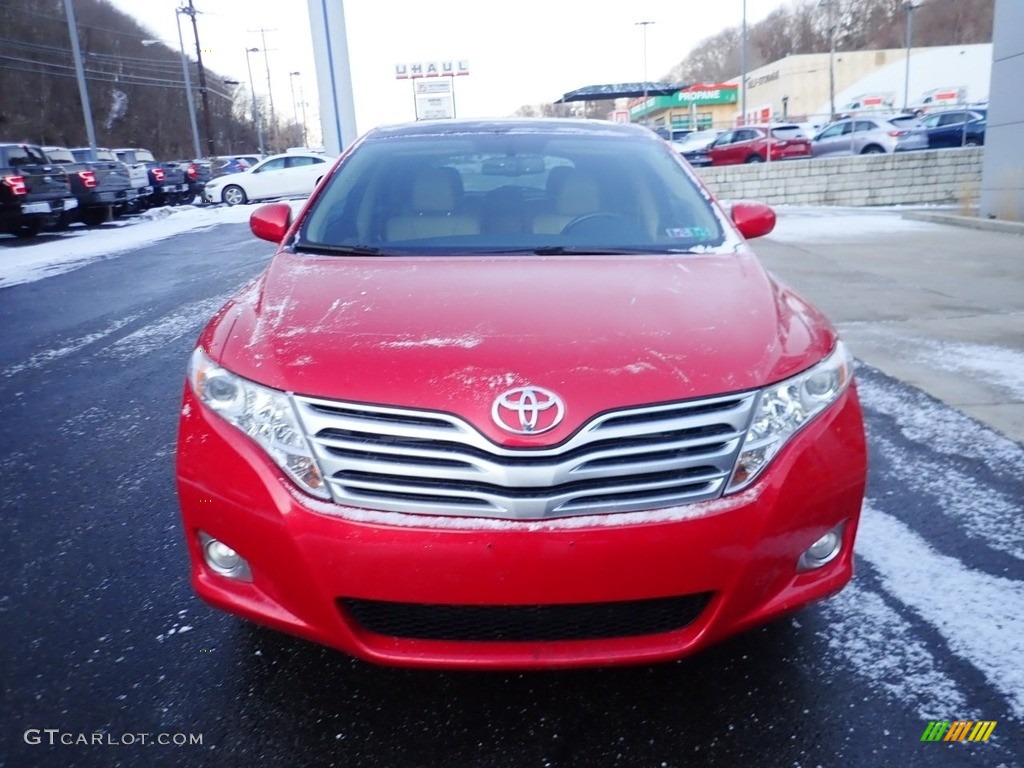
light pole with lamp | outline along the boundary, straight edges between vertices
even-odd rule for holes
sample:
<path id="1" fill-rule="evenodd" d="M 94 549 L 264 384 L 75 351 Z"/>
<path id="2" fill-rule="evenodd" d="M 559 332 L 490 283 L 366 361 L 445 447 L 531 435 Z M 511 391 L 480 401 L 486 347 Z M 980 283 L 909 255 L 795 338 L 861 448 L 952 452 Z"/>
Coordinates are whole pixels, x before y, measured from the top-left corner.
<path id="1" fill-rule="evenodd" d="M 307 145 L 306 132 L 306 114 L 303 90 L 301 79 L 299 85 L 299 98 L 302 106 L 301 141 L 303 146 Z M 294 83 L 294 78 L 301 75 L 300 71 L 289 72 L 291 88 L 292 90 L 293 114 L 294 120 L 297 124 L 298 119 L 295 96 Z"/>
<path id="2" fill-rule="evenodd" d="M 648 96 L 648 83 L 647 60 L 647 27 L 656 22 L 652 21 L 635 22 L 635 26 L 641 26 L 643 30 L 643 124 L 647 126 L 648 118 L 647 102 Z"/>
<path id="3" fill-rule="evenodd" d="M 905 0 L 903 6 L 906 13 L 906 49 L 905 82 L 903 109 L 905 113 L 909 108 L 910 61 L 913 36 L 913 14 L 918 6 L 911 0 Z"/>
<path id="4" fill-rule="evenodd" d="M 259 52 L 260 48 L 246 48 L 247 67 L 249 76 L 253 106 L 253 118 L 257 134 L 258 146 L 259 155 L 264 156 L 263 136 L 259 114 L 251 66 L 250 54 Z"/>
<path id="5" fill-rule="evenodd" d="M 835 95 L 835 64 L 836 42 L 836 26 L 834 12 L 834 4 L 835 0 L 818 0 L 817 7 L 824 5 L 827 7 L 827 30 L 829 37 L 829 49 L 830 54 L 829 65 L 829 86 L 830 108 L 829 122 L 836 120 Z"/>
<path id="6" fill-rule="evenodd" d="M 741 42 L 741 119 L 740 124 L 745 126 L 747 118 L 747 68 L 748 64 L 747 57 L 747 0 L 742 0 L 742 19 Z"/>

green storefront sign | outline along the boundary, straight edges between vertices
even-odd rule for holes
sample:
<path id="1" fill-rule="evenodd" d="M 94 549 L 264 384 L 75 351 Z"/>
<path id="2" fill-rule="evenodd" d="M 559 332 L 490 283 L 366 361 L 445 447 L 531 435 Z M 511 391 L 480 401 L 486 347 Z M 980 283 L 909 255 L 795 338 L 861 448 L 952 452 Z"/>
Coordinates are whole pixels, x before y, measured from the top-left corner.
<path id="1" fill-rule="evenodd" d="M 631 118 L 640 117 L 647 114 L 676 106 L 675 96 L 654 96 L 647 99 L 645 103 L 636 104 L 630 108 L 630 114 Z"/>
<path id="2" fill-rule="evenodd" d="M 691 90 L 681 90 L 674 95 L 675 105 L 682 104 L 696 104 L 702 106 L 724 104 L 735 104 L 738 99 L 738 89 L 734 87 L 724 87 L 720 88 Z"/>

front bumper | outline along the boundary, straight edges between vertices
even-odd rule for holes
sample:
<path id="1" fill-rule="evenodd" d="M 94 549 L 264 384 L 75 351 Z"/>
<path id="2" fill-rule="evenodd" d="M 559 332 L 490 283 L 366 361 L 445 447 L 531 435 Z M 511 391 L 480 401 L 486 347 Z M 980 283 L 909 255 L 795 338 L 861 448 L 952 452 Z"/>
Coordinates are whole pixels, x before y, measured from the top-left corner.
<path id="1" fill-rule="evenodd" d="M 852 578 L 852 548 L 864 489 L 866 457 L 860 409 L 853 387 L 794 438 L 750 489 L 726 498 L 657 512 L 520 522 L 375 513 L 315 501 L 298 492 L 256 445 L 201 405 L 186 386 L 178 452 L 178 487 L 194 586 L 199 595 L 216 607 L 371 661 L 405 666 L 485 668 L 538 668 L 650 662 L 677 658 L 838 591 Z M 517 616 L 558 613 L 561 618 L 610 614 L 634 600 L 641 613 L 657 598 L 673 598 L 666 610 L 679 612 L 678 621 L 611 636 L 582 629 L 577 636 L 510 633 Z M 252 581 L 230 579 L 214 573 L 203 561 L 201 533 L 222 541 L 247 559 Z M 837 559 L 817 570 L 798 572 L 797 559 L 813 542 L 842 524 L 844 545 Z M 498 630 L 481 630 L 473 621 L 503 611 Z M 378 619 L 400 613 L 396 621 Z"/>

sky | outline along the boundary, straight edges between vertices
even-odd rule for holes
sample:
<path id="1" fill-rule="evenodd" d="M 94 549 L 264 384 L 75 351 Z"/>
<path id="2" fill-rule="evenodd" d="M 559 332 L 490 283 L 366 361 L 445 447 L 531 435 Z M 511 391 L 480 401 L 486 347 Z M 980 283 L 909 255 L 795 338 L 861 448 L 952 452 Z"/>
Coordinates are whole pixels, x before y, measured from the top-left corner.
<path id="1" fill-rule="evenodd" d="M 649 80 L 660 79 L 701 41 L 727 27 L 740 25 L 745 1 L 750 24 L 792 0 L 603 0 L 520 0 L 510 3 L 493 0 L 446 0 L 435 4 L 410 0 L 346 0 L 345 11 L 358 133 L 380 125 L 415 119 L 411 82 L 395 80 L 395 64 L 447 60 L 468 60 L 470 75 L 456 79 L 455 106 L 459 117 L 510 116 L 521 105 L 553 102 L 564 93 L 591 84 L 643 80 L 645 65 L 644 29 L 636 22 L 653 21 L 646 28 L 646 68 Z M 250 55 L 257 96 L 267 95 L 267 63 L 275 108 L 279 115 L 292 116 L 291 86 L 305 97 L 311 134 L 318 133 L 317 93 L 307 0 L 195 0 L 204 64 L 226 77 L 249 84 L 245 48 L 265 48 L 259 29 L 266 29 L 266 63 L 262 52 Z M 110 0 L 117 7 L 177 49 L 174 9 L 185 0 Z M 182 18 L 187 49 L 192 50 L 190 25 Z M 290 79 L 288 72 L 302 73 Z"/>

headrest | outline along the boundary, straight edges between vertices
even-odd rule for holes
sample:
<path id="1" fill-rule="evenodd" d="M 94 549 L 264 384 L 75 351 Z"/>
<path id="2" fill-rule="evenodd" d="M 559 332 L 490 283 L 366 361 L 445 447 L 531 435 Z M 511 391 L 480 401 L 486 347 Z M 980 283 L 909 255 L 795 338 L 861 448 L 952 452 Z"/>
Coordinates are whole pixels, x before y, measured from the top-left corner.
<path id="1" fill-rule="evenodd" d="M 566 179 L 575 173 L 574 169 L 570 166 L 566 165 L 559 165 L 550 169 L 545 187 L 546 194 L 551 198 L 557 198 Z"/>
<path id="2" fill-rule="evenodd" d="M 578 216 L 599 211 L 601 206 L 599 186 L 596 179 L 591 175 L 575 172 L 567 177 L 559 191 L 556 203 L 558 214 L 566 216 Z"/>
<path id="3" fill-rule="evenodd" d="M 449 167 L 433 167 L 419 171 L 414 178 L 412 190 L 412 208 L 419 213 L 450 213 L 457 207 L 462 193 L 461 178 L 456 169 Z"/>

